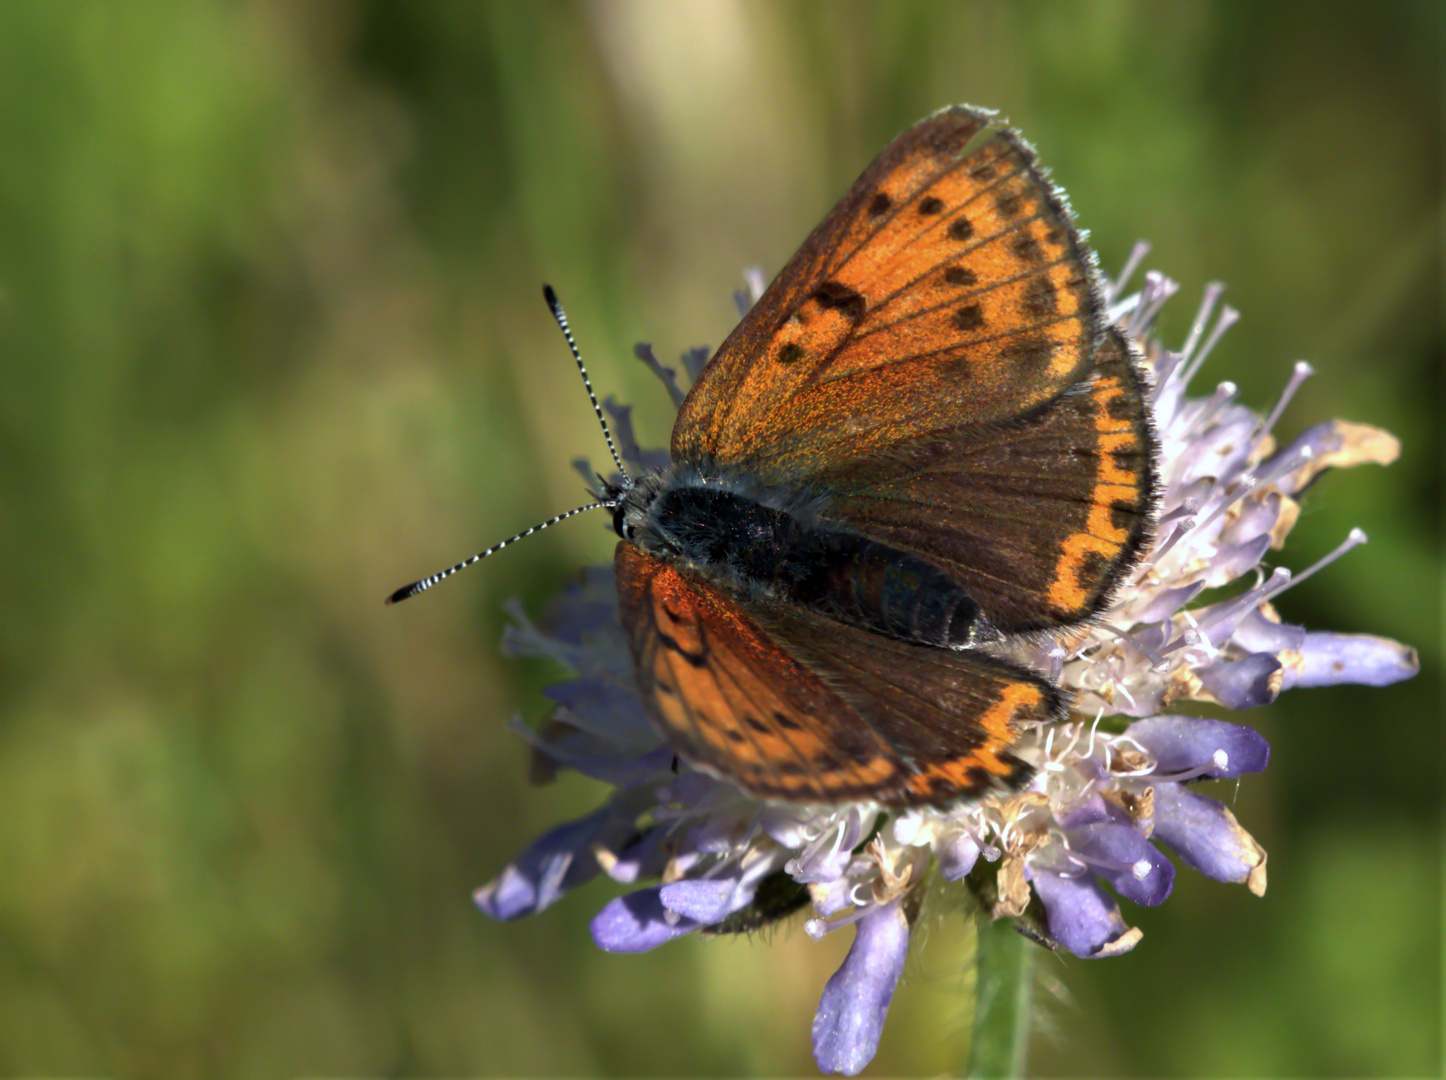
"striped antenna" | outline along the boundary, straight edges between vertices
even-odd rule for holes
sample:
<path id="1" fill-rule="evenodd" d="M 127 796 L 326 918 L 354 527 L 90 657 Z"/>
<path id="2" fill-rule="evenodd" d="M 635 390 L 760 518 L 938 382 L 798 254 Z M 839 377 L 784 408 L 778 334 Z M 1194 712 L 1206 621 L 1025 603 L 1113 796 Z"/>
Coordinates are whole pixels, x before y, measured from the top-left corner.
<path id="1" fill-rule="evenodd" d="M 631 480 L 615 446 L 613 438 L 592 386 L 570 328 L 566 315 L 554 290 L 549 284 L 544 284 L 543 290 L 545 299 L 564 336 L 582 377 L 589 397 L 604 434 L 607 444 L 618 469 L 626 482 Z"/>
<path id="2" fill-rule="evenodd" d="M 597 509 L 613 507 L 613 502 L 597 502 L 564 512 L 525 530 L 447 569 L 398 589 L 386 599 L 386 604 L 391 605 L 407 599 L 429 589 L 443 580 L 522 539 L 578 514 Z"/>

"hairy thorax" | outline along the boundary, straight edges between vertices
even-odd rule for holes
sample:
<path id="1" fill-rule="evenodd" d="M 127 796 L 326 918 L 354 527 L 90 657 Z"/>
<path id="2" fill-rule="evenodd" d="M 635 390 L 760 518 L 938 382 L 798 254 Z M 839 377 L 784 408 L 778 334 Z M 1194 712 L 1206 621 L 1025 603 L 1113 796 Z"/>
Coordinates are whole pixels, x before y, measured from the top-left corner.
<path id="1" fill-rule="evenodd" d="M 644 475 L 623 493 L 613 521 L 617 533 L 649 554 L 690 569 L 740 595 L 804 606 L 834 619 L 897 639 L 943 647 L 968 648 L 996 637 L 971 597 L 930 562 L 829 523 L 826 502 L 764 492 L 726 476 L 705 476 L 677 471 Z"/>

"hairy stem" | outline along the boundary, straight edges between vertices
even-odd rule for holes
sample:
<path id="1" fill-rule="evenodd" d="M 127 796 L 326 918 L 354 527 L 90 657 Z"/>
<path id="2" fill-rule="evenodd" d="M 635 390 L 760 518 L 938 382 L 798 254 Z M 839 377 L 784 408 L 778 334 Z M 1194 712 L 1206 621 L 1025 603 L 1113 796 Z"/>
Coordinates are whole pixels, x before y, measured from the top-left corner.
<path id="1" fill-rule="evenodd" d="M 1004 919 L 992 922 L 981 914 L 977 924 L 977 974 L 971 1044 L 966 1077 L 979 1080 L 1021 1077 L 1023 1073 L 1032 1020 L 1035 953 L 1038 947 L 1016 931 L 1012 920 Z"/>

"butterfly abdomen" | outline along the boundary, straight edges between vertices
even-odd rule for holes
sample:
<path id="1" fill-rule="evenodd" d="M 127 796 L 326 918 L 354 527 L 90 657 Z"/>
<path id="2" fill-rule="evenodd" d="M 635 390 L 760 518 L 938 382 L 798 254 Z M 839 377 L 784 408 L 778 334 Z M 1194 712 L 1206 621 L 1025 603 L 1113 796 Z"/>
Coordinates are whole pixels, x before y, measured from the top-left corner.
<path id="1" fill-rule="evenodd" d="M 945 647 L 967 647 L 992 637 L 973 599 L 931 563 L 860 535 L 799 516 L 730 490 L 702 484 L 680 484 L 660 491 L 647 512 L 652 536 L 642 542 L 657 553 L 673 557 L 729 587 L 808 608 L 844 622 L 894 639 Z"/>

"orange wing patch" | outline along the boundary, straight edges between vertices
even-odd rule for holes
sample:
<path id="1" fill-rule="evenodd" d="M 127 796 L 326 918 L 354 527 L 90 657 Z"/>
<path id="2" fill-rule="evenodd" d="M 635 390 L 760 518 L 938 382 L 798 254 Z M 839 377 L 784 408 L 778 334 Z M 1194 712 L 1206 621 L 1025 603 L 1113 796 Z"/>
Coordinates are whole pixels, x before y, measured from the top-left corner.
<path id="1" fill-rule="evenodd" d="M 1101 352 L 1098 370 L 1088 395 L 1093 407 L 1093 456 L 1096 467 L 1087 498 L 1088 516 L 1083 527 L 1063 538 L 1048 589 L 1049 600 L 1062 620 L 1078 619 L 1096 609 L 1118 579 L 1121 568 L 1133 564 L 1134 555 L 1146 542 L 1153 483 L 1149 427 L 1140 421 L 1141 391 L 1129 367 L 1128 348 L 1114 331 Z"/>

